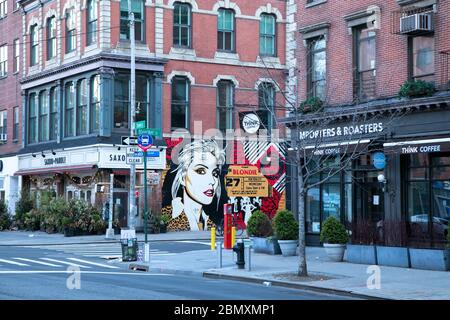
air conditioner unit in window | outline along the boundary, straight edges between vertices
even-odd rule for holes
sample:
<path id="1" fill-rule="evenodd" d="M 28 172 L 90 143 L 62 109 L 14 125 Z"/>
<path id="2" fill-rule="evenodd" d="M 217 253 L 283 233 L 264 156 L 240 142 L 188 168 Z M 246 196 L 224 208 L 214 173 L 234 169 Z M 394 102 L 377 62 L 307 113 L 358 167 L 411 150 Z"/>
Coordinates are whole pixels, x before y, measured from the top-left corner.
<path id="1" fill-rule="evenodd" d="M 403 17 L 400 20 L 400 31 L 402 34 L 415 35 L 425 33 L 429 33 L 434 31 L 434 21 L 432 12 L 425 13 L 419 13 Z"/>
<path id="2" fill-rule="evenodd" d="M 6 142 L 7 140 L 7 134 L 0 134 L 0 142 Z"/>

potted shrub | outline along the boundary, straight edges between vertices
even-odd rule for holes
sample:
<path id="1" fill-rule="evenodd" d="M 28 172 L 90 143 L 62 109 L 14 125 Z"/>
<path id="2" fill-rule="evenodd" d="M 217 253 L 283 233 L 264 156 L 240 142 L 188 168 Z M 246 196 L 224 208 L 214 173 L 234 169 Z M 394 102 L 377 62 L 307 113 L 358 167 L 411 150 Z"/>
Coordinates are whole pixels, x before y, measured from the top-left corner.
<path id="1" fill-rule="evenodd" d="M 428 82 L 421 80 L 414 81 L 412 80 L 406 80 L 402 85 L 399 92 L 399 96 L 402 97 L 413 98 L 425 96 L 432 96 L 436 90 L 434 84 L 430 82 Z"/>
<path id="2" fill-rule="evenodd" d="M 343 224 L 339 220 L 334 217 L 330 216 L 324 221 L 322 229 L 320 235 L 320 240 L 323 244 L 328 257 L 330 260 L 338 262 L 342 261 L 348 239 L 348 235 L 346 230 Z"/>
<path id="3" fill-rule="evenodd" d="M 252 241 L 254 252 L 260 253 L 275 254 L 281 254 L 281 250 L 279 246 L 278 241 L 273 236 L 273 229 L 270 220 L 267 215 L 259 210 L 253 212 L 247 223 L 247 232 L 250 237 Z"/>
<path id="4" fill-rule="evenodd" d="M 376 229 L 372 222 L 364 219 L 359 219 L 352 227 L 352 231 L 351 244 L 347 244 L 346 248 L 347 254 L 346 260 L 352 263 L 356 263 L 373 265 L 377 265 L 377 258 L 375 242 L 376 236 Z"/>
<path id="5" fill-rule="evenodd" d="M 296 251 L 298 242 L 299 231 L 299 227 L 298 223 L 295 219 L 293 214 L 288 210 L 282 210 L 277 213 L 274 218 L 273 221 L 275 235 L 278 240 L 281 250 L 283 256 L 292 256 L 296 255 Z"/>
<path id="6" fill-rule="evenodd" d="M 10 215 L 9 215 L 7 206 L 5 202 L 1 201 L 0 204 L 0 231 L 7 230 L 11 227 L 11 223 L 12 223 Z"/>
<path id="7" fill-rule="evenodd" d="M 166 233 L 167 231 L 167 227 L 170 220 L 170 217 L 167 215 L 161 215 L 160 218 L 160 232 L 162 233 Z"/>
<path id="8" fill-rule="evenodd" d="M 321 110 L 323 106 L 323 101 L 316 97 L 311 97 L 307 99 L 300 104 L 300 110 L 304 113 L 312 112 L 316 112 Z"/>

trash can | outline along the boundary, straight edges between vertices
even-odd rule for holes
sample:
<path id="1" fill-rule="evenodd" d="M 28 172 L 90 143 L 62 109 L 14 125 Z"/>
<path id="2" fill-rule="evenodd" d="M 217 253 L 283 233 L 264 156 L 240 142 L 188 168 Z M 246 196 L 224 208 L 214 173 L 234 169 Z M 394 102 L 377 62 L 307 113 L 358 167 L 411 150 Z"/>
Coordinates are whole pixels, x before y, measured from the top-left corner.
<path id="1" fill-rule="evenodd" d="M 121 239 L 122 255 L 122 261 L 137 261 L 137 257 L 138 245 L 137 238 L 132 238 L 128 239 Z"/>

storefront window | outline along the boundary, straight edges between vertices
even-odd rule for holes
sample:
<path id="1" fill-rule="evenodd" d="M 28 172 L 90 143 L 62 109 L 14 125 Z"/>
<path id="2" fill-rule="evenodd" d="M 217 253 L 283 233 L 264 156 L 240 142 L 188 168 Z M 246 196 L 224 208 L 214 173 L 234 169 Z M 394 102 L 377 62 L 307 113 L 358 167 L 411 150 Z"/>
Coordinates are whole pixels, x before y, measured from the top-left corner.
<path id="1" fill-rule="evenodd" d="M 412 245 L 423 246 L 440 247 L 445 245 L 448 228 L 448 224 L 450 220 L 450 155 L 429 154 L 421 155 L 410 155 L 409 158 L 407 189 L 408 223 L 408 236 Z"/>
<path id="2" fill-rule="evenodd" d="M 329 183 L 323 185 L 323 192 L 322 196 L 323 206 L 323 215 L 322 219 L 325 220 L 329 217 L 332 216 L 340 220 L 340 184 L 327 184 Z"/>
<path id="3" fill-rule="evenodd" d="M 308 190 L 306 201 L 306 224 L 308 233 L 320 233 L 320 188 L 316 187 Z"/>

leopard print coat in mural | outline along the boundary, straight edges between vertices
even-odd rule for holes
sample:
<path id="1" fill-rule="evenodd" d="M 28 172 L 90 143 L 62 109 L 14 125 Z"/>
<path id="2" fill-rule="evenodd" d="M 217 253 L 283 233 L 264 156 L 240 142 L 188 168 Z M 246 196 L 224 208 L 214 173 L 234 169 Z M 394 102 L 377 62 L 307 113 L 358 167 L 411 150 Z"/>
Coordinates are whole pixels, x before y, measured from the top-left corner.
<path id="1" fill-rule="evenodd" d="M 171 207 L 170 205 L 163 208 L 162 207 L 161 215 L 165 215 L 169 217 L 171 219 L 170 220 L 167 226 L 167 230 L 170 231 L 191 231 L 189 221 L 184 211 L 183 210 L 181 214 L 174 218 L 172 218 L 172 205 Z M 215 225 L 209 217 L 206 224 L 206 228 L 203 229 L 205 230 L 209 230 L 213 227 L 215 227 Z"/>

